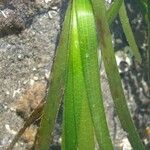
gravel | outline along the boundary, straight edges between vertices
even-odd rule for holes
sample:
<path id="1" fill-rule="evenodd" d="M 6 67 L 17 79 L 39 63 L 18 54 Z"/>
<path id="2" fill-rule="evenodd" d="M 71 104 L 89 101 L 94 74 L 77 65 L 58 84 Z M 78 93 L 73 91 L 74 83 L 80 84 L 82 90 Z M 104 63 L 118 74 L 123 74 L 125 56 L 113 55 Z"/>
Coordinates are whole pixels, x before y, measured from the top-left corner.
<path id="1" fill-rule="evenodd" d="M 61 5 L 60 1 L 53 5 L 47 1 L 41 0 L 37 0 L 36 3 L 39 9 L 31 17 L 24 21 L 25 26 L 28 20 L 32 20 L 32 23 L 23 30 L 18 29 L 20 31 L 13 33 L 13 30 L 0 38 L 0 86 L 1 84 L 0 93 L 0 150 L 4 150 L 8 145 L 18 130 L 22 125 L 23 121 L 21 117 L 17 116 L 16 111 L 16 105 L 20 99 L 25 90 L 31 88 L 37 81 L 42 82 L 46 82 L 45 78 L 49 76 L 53 61 L 57 40 L 58 35 L 60 30 L 60 25 L 62 21 L 60 17 L 65 9 L 66 8 L 60 9 L 65 4 Z M 17 150 L 21 150 L 26 149 L 26 145 L 21 142 L 13 149 Z"/>

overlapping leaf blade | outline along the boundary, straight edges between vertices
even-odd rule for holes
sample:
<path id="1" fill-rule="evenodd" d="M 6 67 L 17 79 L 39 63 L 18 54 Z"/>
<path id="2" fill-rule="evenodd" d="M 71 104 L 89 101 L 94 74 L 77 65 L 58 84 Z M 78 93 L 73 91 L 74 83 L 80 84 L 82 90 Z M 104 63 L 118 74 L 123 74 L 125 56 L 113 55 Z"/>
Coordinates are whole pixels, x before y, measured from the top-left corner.
<path id="1" fill-rule="evenodd" d="M 63 28 L 60 38 L 59 44 L 56 52 L 56 56 L 54 62 L 50 77 L 50 85 L 47 102 L 46 103 L 43 111 L 40 128 L 39 127 L 38 142 L 38 146 L 40 150 L 48 150 L 49 148 L 52 137 L 52 132 L 54 128 L 56 116 L 63 96 L 65 83 L 66 68 L 68 65 L 68 44 L 65 42 L 68 41 L 69 36 L 70 20 L 71 11 L 70 2 L 67 10 Z"/>
<path id="2" fill-rule="evenodd" d="M 110 138 L 105 115 L 100 86 L 98 62 L 98 54 L 97 50 L 98 46 L 96 29 L 91 2 L 93 3 L 97 24 L 97 28 L 100 34 L 100 41 L 102 50 L 102 54 L 106 71 L 109 81 L 111 91 L 117 111 L 118 115 L 123 127 L 128 134 L 129 139 L 133 147 L 138 150 L 143 150 L 144 149 L 133 123 L 129 113 L 123 92 L 119 75 L 115 60 L 113 49 L 112 47 L 111 38 L 108 27 L 105 10 L 104 0 L 73 0 L 70 3 L 65 21 L 65 23 L 59 48 L 58 48 L 51 81 L 51 85 L 49 95 L 49 100 L 44 110 L 40 131 L 39 146 L 40 150 L 47 150 L 49 147 L 49 142 L 54 125 L 57 112 L 60 103 L 60 99 L 63 93 L 64 85 L 65 85 L 64 105 L 63 140 L 63 150 L 90 149 L 94 149 L 94 137 L 93 127 L 100 148 L 105 150 L 106 149 L 111 150 L 113 147 Z M 64 60 L 62 64 L 60 62 Z M 126 121 L 123 119 L 126 118 Z"/>
<path id="3" fill-rule="evenodd" d="M 63 145 L 62 149 L 67 150 L 72 149 L 89 149 L 94 150 L 95 145 L 94 138 L 93 128 L 89 109 L 88 104 L 85 87 L 81 61 L 79 42 L 78 36 L 78 32 L 76 16 L 75 9 L 74 0 L 72 4 L 70 29 L 69 44 L 69 63 L 66 76 L 66 86 L 64 96 L 64 112 L 63 133 Z"/>
<path id="4" fill-rule="evenodd" d="M 133 122 L 129 112 L 124 94 L 120 78 L 118 70 L 116 63 L 114 52 L 112 44 L 111 34 L 110 33 L 108 24 L 106 16 L 106 11 L 105 4 L 104 0 L 91 0 L 92 2 L 95 15 L 95 18 L 97 23 L 100 40 L 100 45 L 102 52 L 102 56 L 104 63 L 105 68 L 108 79 L 111 92 L 115 106 L 117 114 L 119 118 L 123 128 L 126 131 L 130 142 L 133 147 L 133 149 L 140 150 L 144 150 L 144 147 L 141 141 Z"/>
<path id="5" fill-rule="evenodd" d="M 148 8 L 147 17 L 148 33 L 148 47 L 147 54 L 147 58 L 148 64 L 147 62 L 148 66 L 147 65 L 148 73 L 148 83 L 150 87 L 150 1 L 148 0 L 147 3 Z M 149 97 L 150 95 L 150 88 L 149 90 Z"/>
<path id="6" fill-rule="evenodd" d="M 107 11 L 107 15 L 106 13 L 107 17 L 107 20 L 109 25 L 111 25 L 111 23 L 112 23 L 119 12 L 119 10 L 122 4 L 123 0 L 114 0 L 111 5 L 109 9 Z"/>
<path id="7" fill-rule="evenodd" d="M 78 33 L 72 34 L 72 39 L 70 36 L 71 41 L 70 46 L 71 44 L 70 50 L 68 74 L 67 81 L 66 85 L 67 85 L 65 94 L 64 98 L 65 100 L 64 111 L 69 113 L 64 113 L 65 120 L 64 126 L 67 127 L 63 130 L 66 130 L 64 137 L 65 144 L 63 144 L 63 149 L 68 149 L 73 145 L 73 147 L 81 149 L 94 149 L 94 141 L 91 142 L 92 136 L 92 130 L 93 130 L 91 122 L 91 115 L 92 117 L 93 125 L 95 132 L 96 137 L 98 141 L 100 147 L 104 149 L 113 149 L 108 130 L 106 120 L 102 99 L 99 77 L 98 58 L 98 48 L 97 37 L 94 18 L 92 8 L 89 1 L 84 0 L 80 1 L 77 0 L 72 3 L 75 4 L 75 8 L 77 16 L 77 28 L 74 23 L 73 30 Z M 65 147 L 66 145 L 70 145 L 69 147 Z M 75 122 L 76 126 L 73 126 Z M 87 129 L 89 133 L 87 135 Z M 75 139 L 71 139 L 72 136 Z"/>
<path id="8" fill-rule="evenodd" d="M 88 102 L 92 118 L 94 128 L 96 137 L 99 145 L 102 149 L 113 149 L 106 121 L 106 117 L 105 115 L 103 103 L 101 90 L 100 87 L 100 80 L 98 62 L 98 46 L 96 28 L 93 12 L 90 0 L 76 0 L 75 2 L 77 18 L 77 22 L 79 38 L 80 51 L 81 55 L 81 59 L 82 63 L 84 80 L 88 99 Z"/>
<path id="9" fill-rule="evenodd" d="M 124 2 L 123 2 L 121 7 L 119 11 L 120 20 L 123 28 L 123 30 L 126 36 L 126 38 L 132 51 L 133 55 L 134 55 L 137 62 L 140 63 L 141 63 L 141 57 L 138 47 L 134 38 L 134 37 L 129 21 L 126 10 Z"/>

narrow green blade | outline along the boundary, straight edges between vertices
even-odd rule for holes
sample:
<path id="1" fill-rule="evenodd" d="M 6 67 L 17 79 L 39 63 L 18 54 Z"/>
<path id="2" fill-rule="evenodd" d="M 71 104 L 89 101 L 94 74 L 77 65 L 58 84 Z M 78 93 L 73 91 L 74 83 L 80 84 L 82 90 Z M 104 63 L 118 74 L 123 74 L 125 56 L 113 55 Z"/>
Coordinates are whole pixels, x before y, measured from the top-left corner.
<path id="1" fill-rule="evenodd" d="M 45 105 L 42 116 L 41 123 L 39 130 L 38 141 L 38 145 L 40 150 L 49 150 L 50 143 L 52 139 L 52 132 L 54 128 L 56 116 L 59 108 L 61 99 L 63 95 L 65 80 L 65 76 L 67 64 L 68 56 L 68 46 L 66 43 L 67 40 L 68 42 L 69 35 L 70 19 L 70 4 L 66 13 L 66 17 L 65 17 L 63 29 L 61 34 L 59 44 L 56 53 L 56 55 L 51 73 L 50 80 L 50 85 L 47 102 Z"/>
<path id="2" fill-rule="evenodd" d="M 105 1 L 103 0 L 92 0 L 93 7 L 95 15 L 95 18 L 97 23 L 100 40 L 100 45 L 102 52 L 102 56 L 104 63 L 105 68 L 108 79 L 109 84 L 113 100 L 115 105 L 116 111 L 123 128 L 127 133 L 127 135 L 132 146 L 134 150 L 144 150 L 144 147 L 141 141 L 137 131 L 135 127 L 129 112 L 124 94 L 122 86 L 121 81 L 118 70 L 116 62 L 113 48 L 112 43 L 111 35 L 109 29 L 108 23 L 107 21 L 106 14 Z"/>
<path id="3" fill-rule="evenodd" d="M 114 0 L 112 3 L 112 4 L 108 10 L 107 11 L 107 15 L 106 13 L 107 17 L 108 23 L 110 26 L 111 24 L 112 23 L 119 12 L 119 10 L 122 4 L 123 0 Z"/>
<path id="4" fill-rule="evenodd" d="M 147 12 L 148 19 L 147 24 L 148 22 L 148 47 L 147 54 L 148 58 L 147 56 L 148 66 L 147 65 L 148 73 L 148 77 L 149 91 L 149 97 L 150 95 L 150 1 L 149 0 L 147 1 L 148 9 L 148 14 Z"/>
<path id="5" fill-rule="evenodd" d="M 146 22 L 148 21 L 148 16 L 149 12 L 148 14 L 149 7 L 148 9 L 148 4 L 147 4 L 149 0 L 138 0 L 136 1 L 139 7 L 142 14 L 143 15 Z"/>
<path id="6" fill-rule="evenodd" d="M 123 29 L 123 30 L 125 34 L 130 47 L 132 51 L 134 56 L 135 56 L 136 61 L 139 63 L 141 63 L 141 55 L 140 55 L 138 47 L 134 38 L 134 37 L 129 21 L 126 10 L 124 3 L 125 2 L 123 2 L 119 12 L 120 19 Z"/>
<path id="7" fill-rule="evenodd" d="M 70 28 L 68 41 L 66 41 L 68 45 L 69 55 L 68 64 L 66 72 L 66 84 L 64 95 L 64 105 L 63 122 L 63 140 L 62 149 L 65 150 L 70 150 L 68 149 L 76 150 L 77 148 L 77 137 L 76 128 L 74 104 L 74 97 L 73 90 L 74 92 L 73 81 L 73 72 L 72 55 L 71 57 L 72 53 L 71 44 L 73 44 L 72 39 L 73 41 L 73 33 L 72 29 L 74 25 L 72 19 L 73 21 L 73 17 L 72 2 L 71 5 L 71 14 L 70 25 L 69 30 Z"/>
<path id="8" fill-rule="evenodd" d="M 77 22 L 79 39 L 80 51 L 83 70 L 84 79 L 87 96 L 88 100 L 88 104 L 90 109 L 91 114 L 95 132 L 96 137 L 100 148 L 109 150 L 113 148 L 110 137 L 106 121 L 106 117 L 105 115 L 102 97 L 100 85 L 100 79 L 98 61 L 98 49 L 97 36 L 95 22 L 92 8 L 90 0 L 76 0 L 75 3 L 77 18 Z"/>
<path id="9" fill-rule="evenodd" d="M 84 79 L 82 69 L 82 65 L 81 60 L 79 43 L 78 34 L 78 30 L 76 16 L 74 2 L 73 0 L 72 6 L 71 25 L 70 29 L 69 44 L 69 64 L 67 73 L 66 86 L 64 96 L 64 112 L 63 133 L 63 144 L 62 149 L 67 150 L 78 150 L 76 149 L 83 150 L 94 150 L 95 148 L 94 135 L 92 122 L 89 109 L 88 104 L 85 88 Z"/>

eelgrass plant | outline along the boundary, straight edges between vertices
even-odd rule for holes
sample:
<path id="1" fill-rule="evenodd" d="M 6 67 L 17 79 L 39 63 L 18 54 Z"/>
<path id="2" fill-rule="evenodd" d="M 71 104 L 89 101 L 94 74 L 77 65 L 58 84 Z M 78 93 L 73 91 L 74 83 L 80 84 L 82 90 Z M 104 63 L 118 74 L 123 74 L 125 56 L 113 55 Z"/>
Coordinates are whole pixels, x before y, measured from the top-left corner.
<path id="1" fill-rule="evenodd" d="M 101 150 L 113 150 L 114 148 L 109 134 L 103 102 L 99 70 L 98 49 L 101 49 L 102 56 L 100 61 L 103 60 L 108 80 L 111 93 L 113 99 L 117 114 L 121 123 L 122 127 L 126 132 L 131 145 L 134 150 L 144 150 L 145 148 L 142 143 L 129 112 L 122 86 L 120 77 L 116 63 L 110 30 L 109 31 L 109 26 L 114 20 L 118 12 L 123 29 L 133 54 L 138 63 L 141 64 L 141 57 L 132 32 L 123 0 L 115 0 L 107 11 L 106 9 L 104 0 L 70 0 L 68 4 L 68 9 L 67 9 L 61 34 L 50 78 L 50 87 L 49 89 L 48 98 L 43 110 L 41 122 L 37 138 L 37 149 L 42 150 L 48 150 L 51 142 L 56 118 L 59 107 L 62 100 L 64 101 L 63 107 L 62 144 L 62 150 L 94 150 L 97 144 Z M 150 7 L 149 2 L 145 0 L 145 5 Z M 147 14 L 149 23 L 149 15 Z"/>
<path id="2" fill-rule="evenodd" d="M 64 27 L 68 26 L 65 35 L 68 40 L 64 41 L 66 45 L 66 60 L 64 86 L 65 90 L 64 94 L 64 98 L 63 137 L 62 149 L 94 149 L 95 142 L 94 137 L 95 136 L 101 149 L 113 149 L 113 146 L 110 137 L 106 121 L 100 85 L 98 63 L 98 47 L 100 46 L 102 52 L 102 56 L 107 74 L 111 92 L 114 102 L 117 114 L 124 130 L 127 132 L 129 140 L 133 148 L 141 150 L 145 148 L 144 147 L 140 139 L 130 115 L 126 102 L 121 83 L 115 59 L 111 36 L 109 29 L 108 22 L 109 25 L 119 10 L 119 12 L 121 21 L 129 43 L 134 54 L 139 63 L 142 61 L 135 41 L 132 32 L 129 33 L 131 30 L 125 10 L 124 2 L 120 1 L 115 1 L 110 11 L 110 17 L 106 14 L 106 10 L 104 0 L 70 0 L 70 1 L 66 17 L 64 22 L 69 22 Z M 40 149 L 48 149 L 49 145 L 50 135 L 52 131 L 51 127 L 52 125 L 48 118 L 52 118 L 51 114 L 47 110 L 48 102 L 50 106 L 53 100 L 50 98 L 45 107 L 44 114 L 48 114 L 49 117 L 43 117 L 39 134 L 39 145 Z M 45 124 L 51 128 L 48 133 L 43 135 L 45 128 Z M 50 91 L 50 96 L 54 94 Z M 60 46 L 58 50 L 62 49 Z M 46 137 L 47 141 L 43 139 Z M 56 56 L 59 56 L 58 52 Z M 52 110 L 52 107 L 48 108 Z M 56 106 L 57 110 L 58 106 Z"/>

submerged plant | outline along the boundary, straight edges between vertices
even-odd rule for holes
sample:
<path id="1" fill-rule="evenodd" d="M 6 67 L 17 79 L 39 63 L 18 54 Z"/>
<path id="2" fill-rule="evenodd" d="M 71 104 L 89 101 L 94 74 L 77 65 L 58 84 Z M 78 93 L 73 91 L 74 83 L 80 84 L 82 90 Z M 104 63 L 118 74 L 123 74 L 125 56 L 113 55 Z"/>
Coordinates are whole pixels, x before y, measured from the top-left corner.
<path id="1" fill-rule="evenodd" d="M 141 141 L 130 114 L 127 105 L 122 86 L 121 81 L 116 62 L 112 42 L 111 34 L 108 26 L 113 22 L 117 14 L 119 13 L 122 26 L 131 49 L 136 61 L 141 64 L 141 57 L 129 23 L 128 18 L 123 0 L 115 0 L 108 10 L 106 9 L 104 0 L 70 0 L 68 4 L 68 9 L 67 9 L 61 34 L 50 78 L 50 85 L 47 102 L 44 106 L 44 109 L 42 113 L 42 117 L 39 130 L 36 141 L 36 149 L 45 150 L 49 149 L 56 118 L 62 99 L 63 101 L 63 123 L 62 128 L 63 132 L 62 139 L 62 149 L 67 150 L 86 150 L 84 149 L 94 150 L 97 143 L 99 148 L 103 150 L 109 150 L 114 149 L 109 133 L 107 125 L 105 111 L 103 103 L 99 70 L 99 64 L 98 62 L 103 60 L 110 88 L 111 93 L 117 113 L 123 129 L 127 132 L 127 136 L 134 150 L 144 150 L 145 148 Z M 98 61 L 98 49 L 101 48 L 102 57 Z M 148 2 L 146 0 L 145 5 L 147 6 Z M 41 108 L 39 112 L 41 113 Z M 149 20 L 149 16 L 147 23 Z"/>

